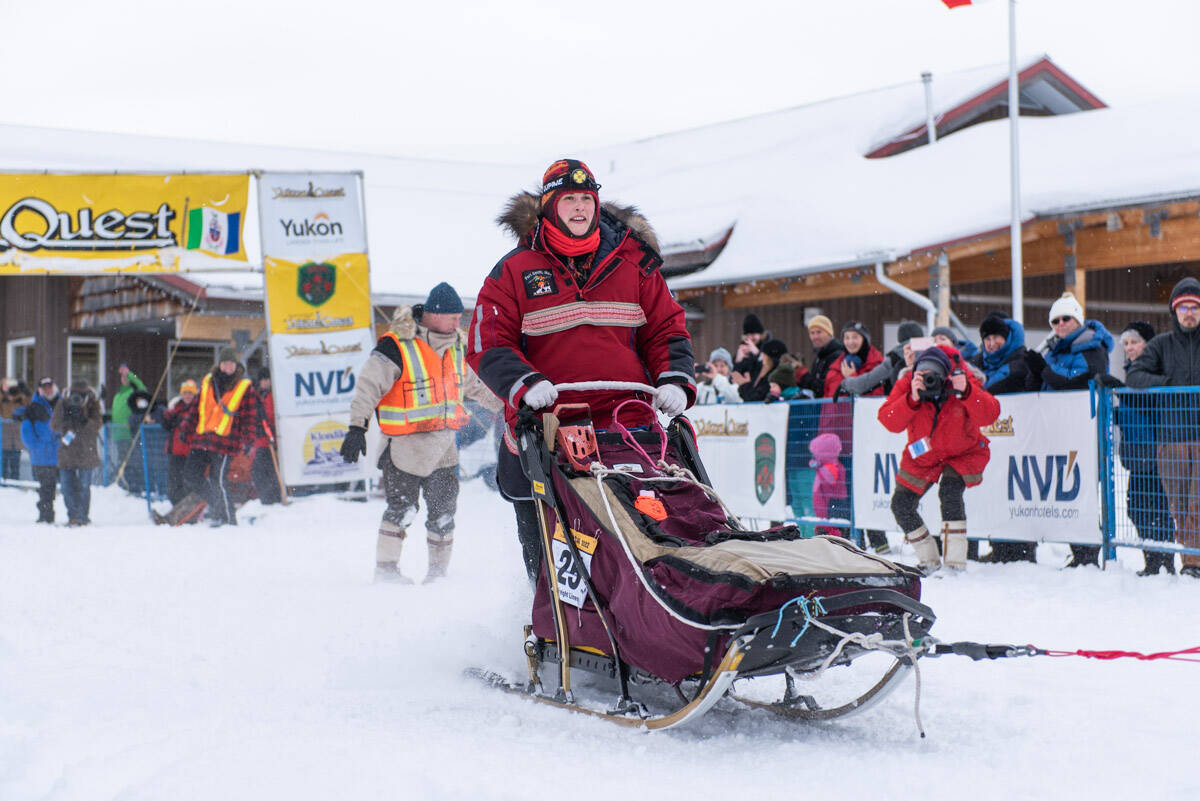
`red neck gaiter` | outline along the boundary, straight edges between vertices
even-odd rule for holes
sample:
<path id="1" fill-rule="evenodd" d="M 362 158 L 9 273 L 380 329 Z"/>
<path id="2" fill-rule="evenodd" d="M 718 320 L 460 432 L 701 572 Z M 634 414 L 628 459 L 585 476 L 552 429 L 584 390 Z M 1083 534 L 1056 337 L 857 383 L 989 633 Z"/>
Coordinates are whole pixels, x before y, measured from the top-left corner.
<path id="1" fill-rule="evenodd" d="M 589 234 L 580 238 L 573 237 L 561 231 L 547 220 L 542 228 L 547 246 L 554 252 L 564 256 L 575 257 L 594 252 L 598 249 L 600 234 L 598 226 Z"/>

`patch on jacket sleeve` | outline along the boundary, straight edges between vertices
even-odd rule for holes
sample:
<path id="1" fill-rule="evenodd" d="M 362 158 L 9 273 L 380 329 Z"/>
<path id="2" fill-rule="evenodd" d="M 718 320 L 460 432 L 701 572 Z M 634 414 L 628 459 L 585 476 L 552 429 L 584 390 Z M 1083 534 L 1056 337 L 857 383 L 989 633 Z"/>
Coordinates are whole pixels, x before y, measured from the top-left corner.
<path id="1" fill-rule="evenodd" d="M 551 269 L 540 268 L 526 271 L 522 273 L 522 277 L 527 298 L 533 298 L 553 294 L 558 291 L 556 280 Z"/>

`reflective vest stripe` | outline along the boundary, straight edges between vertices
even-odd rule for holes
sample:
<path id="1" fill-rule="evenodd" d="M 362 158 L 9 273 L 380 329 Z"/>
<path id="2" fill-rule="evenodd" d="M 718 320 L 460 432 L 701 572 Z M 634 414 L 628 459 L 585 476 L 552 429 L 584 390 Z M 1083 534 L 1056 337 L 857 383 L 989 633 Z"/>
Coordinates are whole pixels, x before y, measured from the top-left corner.
<path id="1" fill-rule="evenodd" d="M 445 428 L 458 429 L 463 427 L 469 418 L 461 398 L 461 388 L 464 378 L 465 353 L 461 343 L 455 343 L 440 357 L 424 340 L 402 340 L 390 333 L 384 335 L 394 340 L 401 357 L 401 376 L 377 405 L 376 410 L 382 433 L 389 436 L 438 430 Z"/>
<path id="2" fill-rule="evenodd" d="M 223 395 L 219 404 L 212 380 L 212 373 L 204 375 L 201 389 L 198 412 L 198 422 L 196 432 L 202 434 L 213 432 L 220 436 L 229 436 L 233 423 L 234 416 L 251 384 L 251 380 L 243 378 L 234 387 Z"/>

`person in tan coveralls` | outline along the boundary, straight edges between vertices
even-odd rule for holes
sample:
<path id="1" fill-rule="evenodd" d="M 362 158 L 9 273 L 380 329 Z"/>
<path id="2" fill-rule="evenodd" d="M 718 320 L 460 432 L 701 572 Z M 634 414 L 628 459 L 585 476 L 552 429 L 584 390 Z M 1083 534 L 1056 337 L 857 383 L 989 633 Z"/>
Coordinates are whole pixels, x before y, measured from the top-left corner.
<path id="1" fill-rule="evenodd" d="M 465 361 L 465 334 L 458 328 L 463 307 L 457 292 L 445 281 L 434 287 L 424 305 L 399 307 L 394 315 L 390 330 L 378 342 L 361 371 L 351 406 L 350 426 L 340 452 L 349 463 L 366 454 L 365 434 L 372 416 L 376 416 L 385 439 L 379 460 L 387 503 L 378 531 L 375 580 L 411 584 L 400 571 L 399 562 L 407 529 L 417 517 L 420 493 L 425 496 L 428 563 L 426 582 L 446 576 L 451 555 L 459 486 L 456 433 L 469 419 L 462 401 L 469 397 L 491 411 L 502 409 L 502 402 L 483 384 Z"/>

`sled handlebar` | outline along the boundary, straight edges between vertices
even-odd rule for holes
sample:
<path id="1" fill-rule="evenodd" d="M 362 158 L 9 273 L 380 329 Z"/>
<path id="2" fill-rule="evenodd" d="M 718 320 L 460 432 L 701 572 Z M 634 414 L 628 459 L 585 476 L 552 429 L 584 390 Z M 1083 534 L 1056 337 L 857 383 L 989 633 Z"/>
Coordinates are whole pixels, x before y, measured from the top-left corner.
<path id="1" fill-rule="evenodd" d="M 555 389 L 559 391 L 588 391 L 621 390 L 638 391 L 645 392 L 653 396 L 657 395 L 658 389 L 652 386 L 637 382 L 611 381 L 587 381 L 585 382 L 571 382 L 555 384 Z"/>

